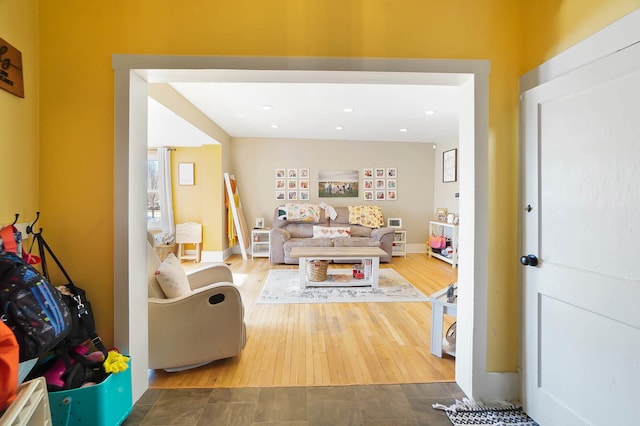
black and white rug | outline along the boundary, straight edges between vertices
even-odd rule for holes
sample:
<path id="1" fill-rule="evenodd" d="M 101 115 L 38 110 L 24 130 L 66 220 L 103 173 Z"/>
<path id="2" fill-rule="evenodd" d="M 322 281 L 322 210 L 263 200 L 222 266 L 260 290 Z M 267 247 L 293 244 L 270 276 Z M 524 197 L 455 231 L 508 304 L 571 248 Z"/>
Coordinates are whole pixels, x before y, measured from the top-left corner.
<path id="1" fill-rule="evenodd" d="M 295 270 L 280 270 L 274 269 L 270 271 L 257 304 L 299 304 L 353 302 L 425 302 L 429 299 L 394 270 L 389 268 L 380 269 L 379 288 L 373 290 L 370 286 L 360 287 L 309 287 L 301 289 L 299 283 L 299 272 Z M 347 278 L 346 274 L 338 274 L 331 277 L 335 282 L 339 283 Z"/>
<path id="2" fill-rule="evenodd" d="M 471 399 L 466 398 L 450 406 L 446 406 L 441 404 L 433 404 L 434 408 L 444 410 L 453 426 L 540 426 L 525 413 L 519 405 L 512 403 L 500 401 L 486 402 L 477 402 Z"/>

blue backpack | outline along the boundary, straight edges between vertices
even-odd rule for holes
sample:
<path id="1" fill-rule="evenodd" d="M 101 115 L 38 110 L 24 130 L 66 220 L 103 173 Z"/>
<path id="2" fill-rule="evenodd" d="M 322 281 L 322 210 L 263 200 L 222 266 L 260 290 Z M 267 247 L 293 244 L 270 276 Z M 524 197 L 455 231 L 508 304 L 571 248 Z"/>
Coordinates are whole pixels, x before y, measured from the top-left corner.
<path id="1" fill-rule="evenodd" d="M 0 318 L 13 332 L 20 347 L 20 362 L 35 358 L 51 350 L 66 338 L 71 328 L 71 314 L 60 293 L 39 271 L 27 263 L 20 257 L 13 253 L 2 251 L 0 255 Z"/>

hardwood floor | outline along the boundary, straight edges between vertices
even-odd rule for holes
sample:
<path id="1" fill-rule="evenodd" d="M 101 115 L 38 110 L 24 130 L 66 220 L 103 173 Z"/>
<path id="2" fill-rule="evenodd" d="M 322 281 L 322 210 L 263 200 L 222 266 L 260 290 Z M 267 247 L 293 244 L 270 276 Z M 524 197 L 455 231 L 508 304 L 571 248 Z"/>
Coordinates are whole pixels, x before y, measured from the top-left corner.
<path id="1" fill-rule="evenodd" d="M 240 356 L 215 362 L 199 368 L 181 372 L 167 373 L 162 370 L 149 370 L 149 388 L 248 387 L 418 383 L 454 381 L 454 359 L 450 357 L 439 358 L 432 355 L 429 348 L 431 313 L 431 304 L 427 302 L 401 303 L 355 303 L 255 305 L 270 268 L 297 269 L 297 265 L 272 265 L 264 258 L 243 261 L 239 254 L 227 259 L 234 274 L 234 280 L 241 292 L 245 309 L 245 321 L 247 329 L 247 345 Z M 408 254 L 406 258 L 394 257 L 391 264 L 382 264 L 380 268 L 393 268 L 427 296 L 457 280 L 457 271 L 448 264 L 424 254 Z M 456 319 L 445 318 L 445 329 Z"/>

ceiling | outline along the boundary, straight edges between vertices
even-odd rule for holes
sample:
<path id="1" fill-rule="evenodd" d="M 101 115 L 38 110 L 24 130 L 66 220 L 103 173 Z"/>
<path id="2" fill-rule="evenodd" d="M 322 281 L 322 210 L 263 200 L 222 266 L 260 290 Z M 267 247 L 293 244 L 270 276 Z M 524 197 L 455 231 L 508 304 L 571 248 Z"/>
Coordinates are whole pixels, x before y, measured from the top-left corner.
<path id="1" fill-rule="evenodd" d="M 432 79 L 410 79 L 400 82 L 388 82 L 378 76 L 364 75 L 351 75 L 348 79 L 321 78 L 316 81 L 310 76 L 279 81 L 275 79 L 259 78 L 254 81 L 244 81 L 239 77 L 234 81 L 214 76 L 208 81 L 199 74 L 191 81 L 188 73 L 177 76 L 162 78 L 233 138 L 313 139 L 427 143 L 449 142 L 458 138 L 459 86 L 461 79 L 444 78 L 439 74 L 434 74 Z M 150 98 L 149 107 L 149 146 L 200 146 L 213 141 L 208 136 Z M 148 78 L 153 83 L 153 73 Z"/>

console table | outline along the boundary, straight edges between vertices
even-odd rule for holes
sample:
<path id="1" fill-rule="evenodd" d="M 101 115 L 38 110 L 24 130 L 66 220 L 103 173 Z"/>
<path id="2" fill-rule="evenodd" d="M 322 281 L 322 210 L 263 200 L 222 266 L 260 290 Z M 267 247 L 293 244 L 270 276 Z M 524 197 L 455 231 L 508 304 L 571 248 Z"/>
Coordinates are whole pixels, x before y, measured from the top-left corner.
<path id="1" fill-rule="evenodd" d="M 379 274 L 379 260 L 381 256 L 385 256 L 388 254 L 383 250 L 376 247 L 292 247 L 290 257 L 299 258 L 299 267 L 300 287 L 304 289 L 308 286 L 322 287 L 353 286 L 366 286 L 370 285 L 373 288 L 378 288 Z M 306 273 L 307 261 L 314 260 L 335 260 L 337 259 L 352 259 L 358 261 L 365 261 L 370 260 L 371 266 L 371 273 L 370 278 L 333 281 L 329 279 L 323 282 L 309 281 Z"/>

